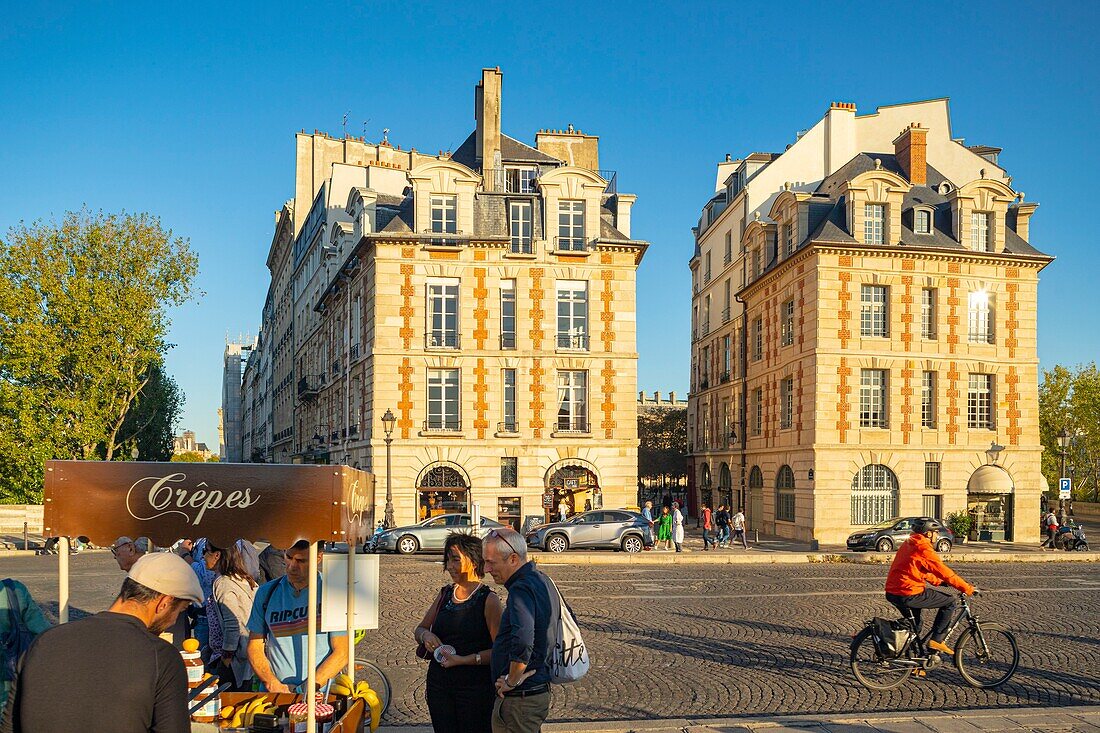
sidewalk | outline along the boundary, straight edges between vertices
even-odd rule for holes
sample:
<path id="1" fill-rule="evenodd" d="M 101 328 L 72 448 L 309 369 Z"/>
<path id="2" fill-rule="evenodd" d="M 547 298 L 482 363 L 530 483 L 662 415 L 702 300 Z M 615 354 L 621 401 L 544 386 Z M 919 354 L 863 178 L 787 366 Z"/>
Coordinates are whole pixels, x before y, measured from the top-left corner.
<path id="1" fill-rule="evenodd" d="M 1074 733 L 1100 733 L 1100 705 L 1058 708 L 1009 708 L 970 710 L 890 713 L 832 714 L 698 720 L 676 719 L 629 721 L 546 723 L 542 729 L 545 733 L 745 733 L 757 731 L 780 733 L 797 731 L 823 733 L 1042 733 L 1070 731 Z M 431 726 L 390 727 L 381 726 L 377 733 L 431 733 Z"/>

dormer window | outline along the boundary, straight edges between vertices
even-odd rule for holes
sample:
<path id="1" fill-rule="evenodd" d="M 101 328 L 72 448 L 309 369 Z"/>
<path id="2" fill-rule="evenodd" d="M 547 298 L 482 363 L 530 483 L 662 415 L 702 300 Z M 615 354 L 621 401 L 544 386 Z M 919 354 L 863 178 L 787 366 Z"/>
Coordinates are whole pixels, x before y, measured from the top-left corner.
<path id="1" fill-rule="evenodd" d="M 558 205 L 559 223 L 558 250 L 575 250 L 579 251 L 585 249 L 584 227 L 585 209 L 585 200 L 560 200 Z"/>
<path id="2" fill-rule="evenodd" d="M 785 226 L 785 243 L 784 256 L 789 257 L 794 253 L 796 241 L 796 237 L 795 234 L 797 226 L 795 221 L 793 218 L 792 221 Z"/>
<path id="3" fill-rule="evenodd" d="M 993 252 L 993 245 L 990 222 L 991 216 L 988 212 L 972 212 L 971 217 L 971 249 L 978 252 Z"/>
<path id="4" fill-rule="evenodd" d="M 883 204 L 865 204 L 864 219 L 864 244 L 882 245 L 885 244 L 885 212 L 886 206 Z"/>
<path id="5" fill-rule="evenodd" d="M 457 195 L 431 195 L 431 233 L 448 233 L 452 234 L 457 232 Z"/>
<path id="6" fill-rule="evenodd" d="M 917 234 L 923 234 L 927 235 L 932 233 L 932 212 L 927 209 L 916 209 L 914 213 L 914 232 Z"/>

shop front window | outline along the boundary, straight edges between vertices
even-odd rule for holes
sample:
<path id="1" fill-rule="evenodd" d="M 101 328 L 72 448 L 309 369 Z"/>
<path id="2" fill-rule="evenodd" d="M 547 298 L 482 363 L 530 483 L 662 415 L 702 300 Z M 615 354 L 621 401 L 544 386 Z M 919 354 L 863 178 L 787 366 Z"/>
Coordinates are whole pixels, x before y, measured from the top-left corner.
<path id="1" fill-rule="evenodd" d="M 967 496 L 968 513 L 972 520 L 972 527 L 969 538 L 976 541 L 1011 541 L 1011 524 L 1012 494 L 984 494 L 972 493 Z"/>
<path id="2" fill-rule="evenodd" d="M 418 490 L 418 521 L 445 514 L 469 512 L 469 489 L 462 475 L 455 468 L 448 466 L 436 466 L 422 476 Z"/>
<path id="3" fill-rule="evenodd" d="M 553 492 L 554 500 L 554 511 L 557 512 L 559 502 L 564 499 L 570 516 L 579 512 L 603 508 L 603 496 L 596 475 L 588 469 L 580 466 L 565 466 L 554 472 L 548 481 L 547 490 Z"/>

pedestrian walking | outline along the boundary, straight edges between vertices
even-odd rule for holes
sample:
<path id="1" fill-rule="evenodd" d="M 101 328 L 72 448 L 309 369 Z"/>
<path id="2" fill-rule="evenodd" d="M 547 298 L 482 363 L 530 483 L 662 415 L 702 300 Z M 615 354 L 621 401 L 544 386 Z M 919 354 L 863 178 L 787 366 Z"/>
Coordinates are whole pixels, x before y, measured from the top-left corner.
<path id="1" fill-rule="evenodd" d="M 743 508 L 739 508 L 737 512 L 732 518 L 732 524 L 734 540 L 739 539 L 745 550 L 749 549 L 746 536 L 746 519 Z"/>
<path id="2" fill-rule="evenodd" d="M 240 546 L 247 543 L 242 539 L 225 549 L 220 549 L 208 542 L 204 545 L 204 559 L 206 567 L 215 573 L 211 595 L 205 606 L 208 618 L 211 654 L 209 663 L 221 679 L 231 683 L 230 691 L 240 692 L 251 691 L 252 671 L 248 658 L 248 635 L 247 624 L 252 611 L 257 585 L 256 581 L 249 571 Z"/>
<path id="3" fill-rule="evenodd" d="M 729 511 L 726 505 L 723 504 L 719 506 L 718 510 L 715 514 L 715 522 L 717 529 L 717 539 L 718 547 L 729 547 L 730 539 L 730 516 Z"/>
<path id="4" fill-rule="evenodd" d="M 554 648 L 553 633 L 560 620 L 559 596 L 549 580 L 527 557 L 527 547 L 522 536 L 510 528 L 491 530 L 485 537 L 483 552 L 486 570 L 508 590 L 508 598 L 492 650 L 491 665 L 497 696 L 492 715 L 492 733 L 534 733 L 539 731 L 548 714 L 550 703 L 550 662 Z"/>
<path id="5" fill-rule="evenodd" d="M 680 510 L 678 502 L 672 502 L 672 541 L 675 546 L 675 551 L 678 553 L 682 552 L 682 545 L 684 541 L 685 532 L 684 525 L 684 517 Z"/>
<path id="6" fill-rule="evenodd" d="M 0 729 L 2 729 L 5 718 L 5 710 L 19 660 L 19 655 L 25 653 L 32 640 L 51 626 L 24 584 L 11 578 L 0 581 Z"/>
<path id="7" fill-rule="evenodd" d="M 660 548 L 666 551 L 671 551 L 672 529 L 672 515 L 668 506 L 662 506 L 662 510 L 658 525 L 658 541 L 664 545 Z"/>
<path id="8" fill-rule="evenodd" d="M 1059 524 L 1055 512 L 1049 509 L 1042 523 L 1046 529 L 1047 533 L 1046 539 L 1039 547 L 1048 547 L 1051 549 L 1056 549 L 1056 540 Z"/>
<path id="9" fill-rule="evenodd" d="M 563 522 L 567 520 L 569 507 L 564 497 L 563 496 L 560 500 L 558 505 L 559 521 Z"/>
<path id="10" fill-rule="evenodd" d="M 644 543 L 644 550 L 652 550 L 656 543 L 657 539 L 655 523 L 653 513 L 653 501 L 647 500 L 644 505 L 642 512 L 643 517 L 647 520 L 650 534 L 650 543 Z"/>
<path id="11" fill-rule="evenodd" d="M 182 658 L 173 646 L 159 637 L 191 603 L 203 603 L 202 587 L 189 565 L 175 553 L 152 553 L 136 560 L 109 610 L 46 630 L 37 639 L 23 658 L 12 707 L 14 730 L 23 733 L 60 733 L 71 730 L 86 733 L 186 733 L 191 730 L 187 706 L 187 678 Z M 59 687 L 65 691 L 59 698 Z"/>
<path id="12" fill-rule="evenodd" d="M 452 582 L 441 589 L 414 632 L 414 638 L 431 657 L 427 674 L 426 697 L 433 729 L 437 733 L 489 733 L 492 728 L 492 715 L 495 699 L 490 663 L 503 609 L 499 597 L 483 583 L 485 568 L 482 541 L 474 535 L 456 532 L 449 535 L 444 545 L 444 567 Z"/>
<path id="13" fill-rule="evenodd" d="M 713 517 L 713 513 L 708 503 L 705 502 L 701 504 L 702 508 L 701 516 L 702 526 L 702 534 L 704 546 L 704 551 L 709 551 L 715 544 Z"/>

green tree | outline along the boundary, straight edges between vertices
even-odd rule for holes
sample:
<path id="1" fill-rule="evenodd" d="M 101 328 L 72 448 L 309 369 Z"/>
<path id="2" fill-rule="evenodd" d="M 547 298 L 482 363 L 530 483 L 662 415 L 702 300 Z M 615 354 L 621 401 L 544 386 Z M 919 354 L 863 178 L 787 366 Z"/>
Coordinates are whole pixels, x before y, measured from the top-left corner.
<path id="1" fill-rule="evenodd" d="M 201 463 L 206 461 L 202 454 L 196 451 L 186 451 L 172 455 L 170 460 L 173 462 L 192 462 Z"/>
<path id="2" fill-rule="evenodd" d="M 673 483 L 686 477 L 687 442 L 687 408 L 671 408 L 640 412 L 638 418 L 639 448 L 638 453 L 639 477 L 658 483 Z"/>
<path id="3" fill-rule="evenodd" d="M 1074 478 L 1074 498 L 1096 498 L 1100 471 L 1100 371 L 1095 363 L 1070 368 L 1060 365 L 1043 372 L 1039 390 L 1040 438 L 1044 448 L 1042 469 L 1052 492 L 1056 492 L 1061 470 L 1062 450 L 1058 442 L 1058 435 L 1065 429 L 1069 437 L 1066 453 L 1066 473 Z"/>
<path id="4" fill-rule="evenodd" d="M 50 458 L 114 459 L 125 441 L 135 439 L 122 433 L 127 416 L 168 350 L 169 311 L 200 295 L 194 286 L 198 263 L 187 242 L 164 229 L 157 218 L 147 214 L 103 214 L 84 211 L 67 213 L 61 222 L 16 225 L 0 243 L 0 436 L 0 501 L 25 501 L 40 497 L 43 461 Z"/>
<path id="5" fill-rule="evenodd" d="M 151 365 L 146 383 L 127 415 L 119 435 L 119 441 L 123 446 L 122 455 L 128 455 L 133 446 L 137 448 L 139 459 L 145 461 L 169 461 L 172 455 L 174 435 L 184 402 L 184 397 L 174 379 L 165 373 L 161 363 Z"/>

